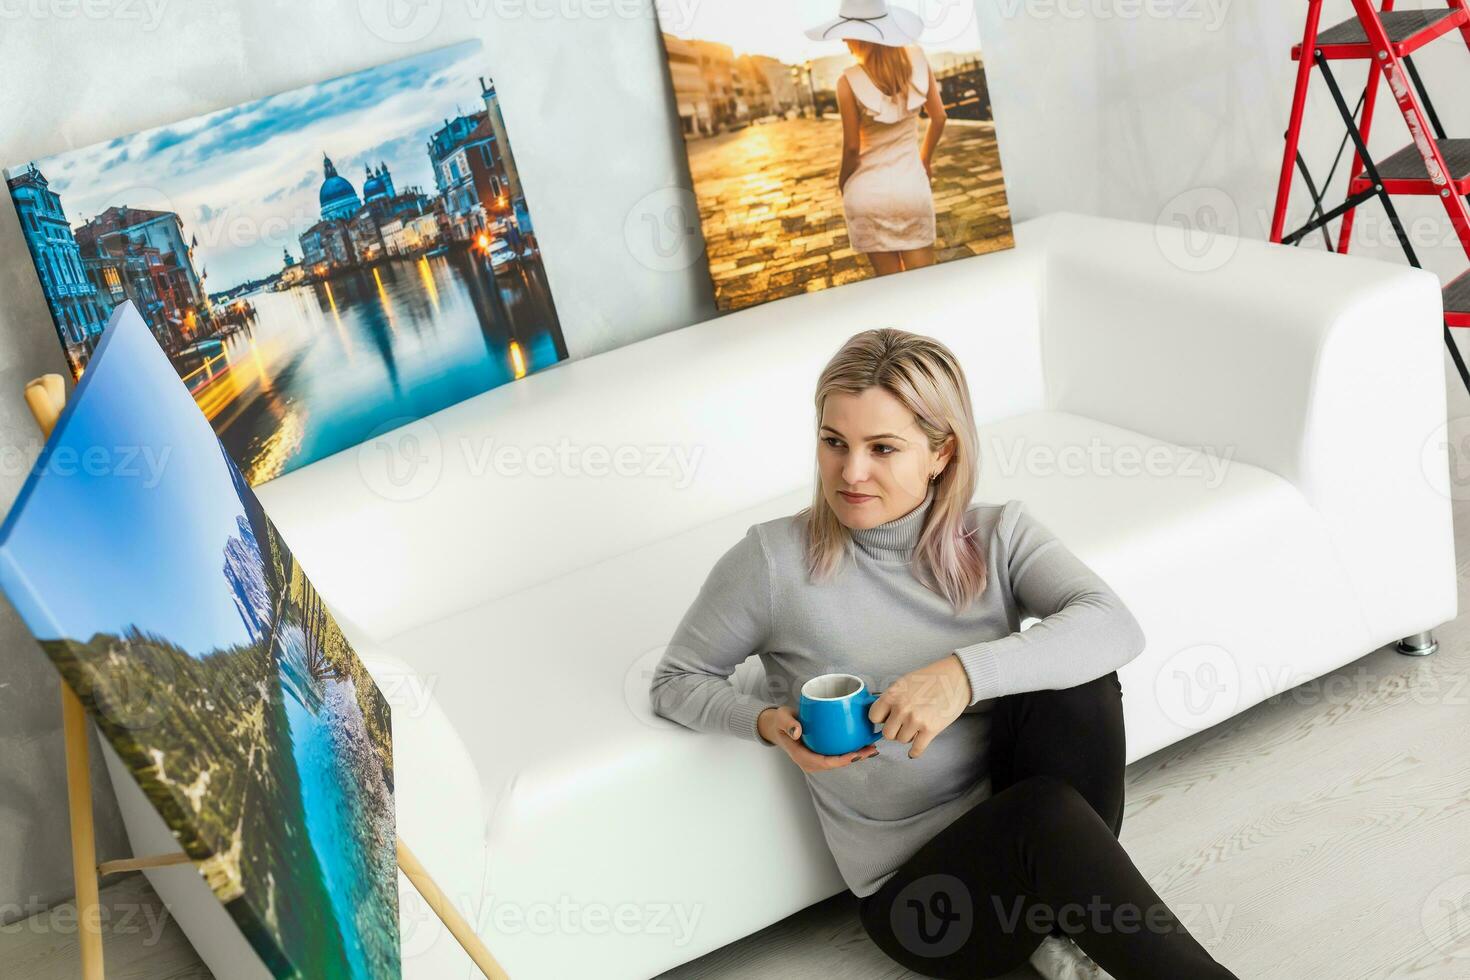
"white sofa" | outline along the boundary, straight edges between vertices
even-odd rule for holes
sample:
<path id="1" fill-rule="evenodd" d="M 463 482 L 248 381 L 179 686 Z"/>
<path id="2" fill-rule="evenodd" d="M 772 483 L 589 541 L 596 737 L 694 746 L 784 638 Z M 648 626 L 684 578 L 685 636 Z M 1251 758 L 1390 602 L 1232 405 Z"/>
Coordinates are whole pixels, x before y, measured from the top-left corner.
<path id="1" fill-rule="evenodd" d="M 646 978 L 726 944 L 842 890 L 799 772 L 778 750 L 687 730 L 649 711 L 651 668 L 712 564 L 753 523 L 793 512 L 809 502 L 814 468 L 813 386 L 820 367 L 849 335 L 888 324 L 939 337 L 963 360 L 985 446 L 978 500 L 1019 499 L 1114 587 L 1145 627 L 1148 648 L 1122 671 L 1130 762 L 1392 641 L 1428 630 L 1456 616 L 1456 580 L 1447 474 L 1440 290 L 1432 274 L 1408 268 L 1248 241 L 1215 241 L 1205 254 L 1179 230 L 1060 213 L 1018 224 L 1016 249 L 756 307 L 551 369 L 489 392 L 259 487 L 263 504 L 354 638 L 410 680 L 395 702 L 402 833 L 471 917 L 513 978 Z M 405 963 L 407 977 L 475 976 L 467 961 L 419 910 Z M 497 449 L 572 448 L 550 471 L 516 472 Z M 595 475 L 596 446 L 626 465 L 622 474 Z M 757 691 L 761 666 L 750 658 L 732 680 Z M 658 467 L 663 453 L 698 465 Z"/>

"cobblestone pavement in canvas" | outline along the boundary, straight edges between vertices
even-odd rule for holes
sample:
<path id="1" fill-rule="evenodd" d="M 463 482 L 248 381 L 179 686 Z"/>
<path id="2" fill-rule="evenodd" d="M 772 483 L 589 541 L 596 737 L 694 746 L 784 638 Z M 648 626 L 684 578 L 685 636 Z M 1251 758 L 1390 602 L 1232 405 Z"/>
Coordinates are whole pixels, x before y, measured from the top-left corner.
<path id="1" fill-rule="evenodd" d="M 833 115 L 823 119 L 795 119 L 757 125 L 687 144 L 718 307 L 730 309 L 872 277 L 870 261 L 849 247 L 837 181 L 841 149 L 841 120 Z M 993 123 L 950 120 L 935 155 L 932 182 L 937 216 L 938 258 L 941 262 L 1013 246 L 1010 221 Z"/>

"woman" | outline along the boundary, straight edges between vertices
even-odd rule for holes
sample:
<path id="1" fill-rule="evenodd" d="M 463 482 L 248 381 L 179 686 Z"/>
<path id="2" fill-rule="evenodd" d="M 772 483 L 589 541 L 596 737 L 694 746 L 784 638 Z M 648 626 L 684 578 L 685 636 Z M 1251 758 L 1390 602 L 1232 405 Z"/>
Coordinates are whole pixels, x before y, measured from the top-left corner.
<path id="1" fill-rule="evenodd" d="M 1121 978 L 1231 978 L 1170 912 L 1120 846 L 1125 745 L 1118 668 L 1140 653 L 1146 641 L 1138 623 L 1110 588 L 1015 501 L 971 504 L 977 481 L 977 436 L 963 370 L 944 344 L 899 329 L 857 333 L 828 363 L 817 382 L 816 488 L 812 504 L 796 514 L 756 524 L 718 560 L 656 669 L 650 692 L 654 712 L 693 729 L 728 733 L 781 749 L 804 773 L 829 847 L 872 940 L 895 962 L 924 976 L 969 978 L 1002 974 L 1029 960 L 1048 977 L 1101 976 L 1092 960 Z M 822 756 L 804 746 L 796 706 L 804 681 L 830 671 L 855 673 L 881 694 L 867 711 L 887 740 L 841 756 Z M 727 677 L 752 652 L 765 666 L 764 697 L 738 690 Z M 1022 611 L 1041 620 L 1019 632 Z"/>
<path id="2" fill-rule="evenodd" d="M 838 19 L 805 32 L 816 40 L 842 38 L 858 62 L 844 71 L 837 82 L 837 96 L 843 127 L 843 150 L 838 180 L 850 244 L 855 251 L 867 254 L 878 276 L 935 264 L 935 210 L 931 186 L 931 161 L 947 120 L 936 80 L 917 41 L 923 25 L 916 15 L 898 8 L 890 10 L 882 0 L 846 0 Z M 918 112 L 926 108 L 930 120 L 921 149 L 918 137 Z"/>

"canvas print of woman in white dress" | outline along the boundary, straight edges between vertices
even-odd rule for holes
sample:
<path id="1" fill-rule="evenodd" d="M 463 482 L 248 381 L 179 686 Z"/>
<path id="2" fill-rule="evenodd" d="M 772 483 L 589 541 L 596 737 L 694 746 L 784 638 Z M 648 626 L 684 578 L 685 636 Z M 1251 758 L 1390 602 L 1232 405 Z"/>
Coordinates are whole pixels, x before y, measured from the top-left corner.
<path id="1" fill-rule="evenodd" d="M 704 249 L 689 248 L 690 260 L 707 262 L 717 308 L 727 310 L 1013 247 L 1014 240 L 974 4 L 895 0 L 655 0 L 666 52 L 675 112 L 684 138 Z M 650 240 L 630 243 L 637 254 L 667 255 L 669 230 L 694 227 L 682 205 L 680 215 L 654 214 L 637 226 Z"/>
<path id="2" fill-rule="evenodd" d="M 876 274 L 882 275 L 935 263 L 936 216 L 930 177 L 933 156 L 947 119 L 938 85 L 917 40 L 924 25 L 918 16 L 901 9 L 888 10 L 882 1 L 844 3 L 843 8 L 869 16 L 840 15 L 835 21 L 815 27 L 806 34 L 816 41 L 840 36 L 858 62 L 841 73 L 836 90 L 842 124 L 842 155 L 838 181 L 851 248 L 867 256 Z M 922 108 L 929 118 L 920 147 L 919 113 Z"/>

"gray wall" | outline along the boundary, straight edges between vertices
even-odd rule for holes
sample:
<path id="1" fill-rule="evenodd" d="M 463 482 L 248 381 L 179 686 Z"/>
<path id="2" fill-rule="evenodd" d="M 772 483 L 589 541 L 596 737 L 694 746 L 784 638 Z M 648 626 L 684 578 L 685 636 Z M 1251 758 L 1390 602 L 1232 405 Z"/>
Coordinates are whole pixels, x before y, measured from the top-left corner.
<path id="1" fill-rule="evenodd" d="M 578 358 L 715 315 L 696 240 L 686 263 L 659 259 L 672 243 L 651 241 L 648 229 L 689 196 L 650 0 L 29 0 L 0 5 L 0 164 L 13 164 L 261 97 L 471 37 L 483 38 L 487 67 L 496 79 L 570 350 Z M 1059 208 L 1152 222 L 1185 220 L 1266 238 L 1292 78 L 1289 50 L 1306 4 L 1248 0 L 982 0 L 979 17 L 1013 212 L 1018 221 Z M 13 918 L 25 903 L 49 903 L 71 894 L 55 675 L 13 613 L 0 602 L 0 920 Z M 0 506 L 8 507 L 40 445 L 19 393 L 25 379 L 66 369 L 7 196 L 0 208 Z M 1464 53 L 1447 42 L 1419 59 L 1451 133 L 1470 130 L 1448 95 L 1465 82 Z M 1405 208 L 1428 267 L 1451 274 L 1466 264 L 1434 203 Z M 1315 89 L 1306 151 L 1320 177 L 1341 133 L 1320 82 Z M 102 856 L 126 854 L 109 788 L 98 767 Z M 1401 122 L 1380 126 L 1373 148 L 1394 149 L 1406 140 Z M 1402 262 L 1394 245 L 1368 243 L 1363 253 Z M 1348 0 L 1328 0 L 1327 22 L 1348 16 Z M 1382 219 L 1361 221 L 1378 243 L 1389 240 Z M 400 29 L 385 17 L 389 6 L 412 16 Z M 971 0 L 924 0 L 931 12 Z M 1361 86 L 1361 70 L 1344 69 L 1343 78 Z"/>

